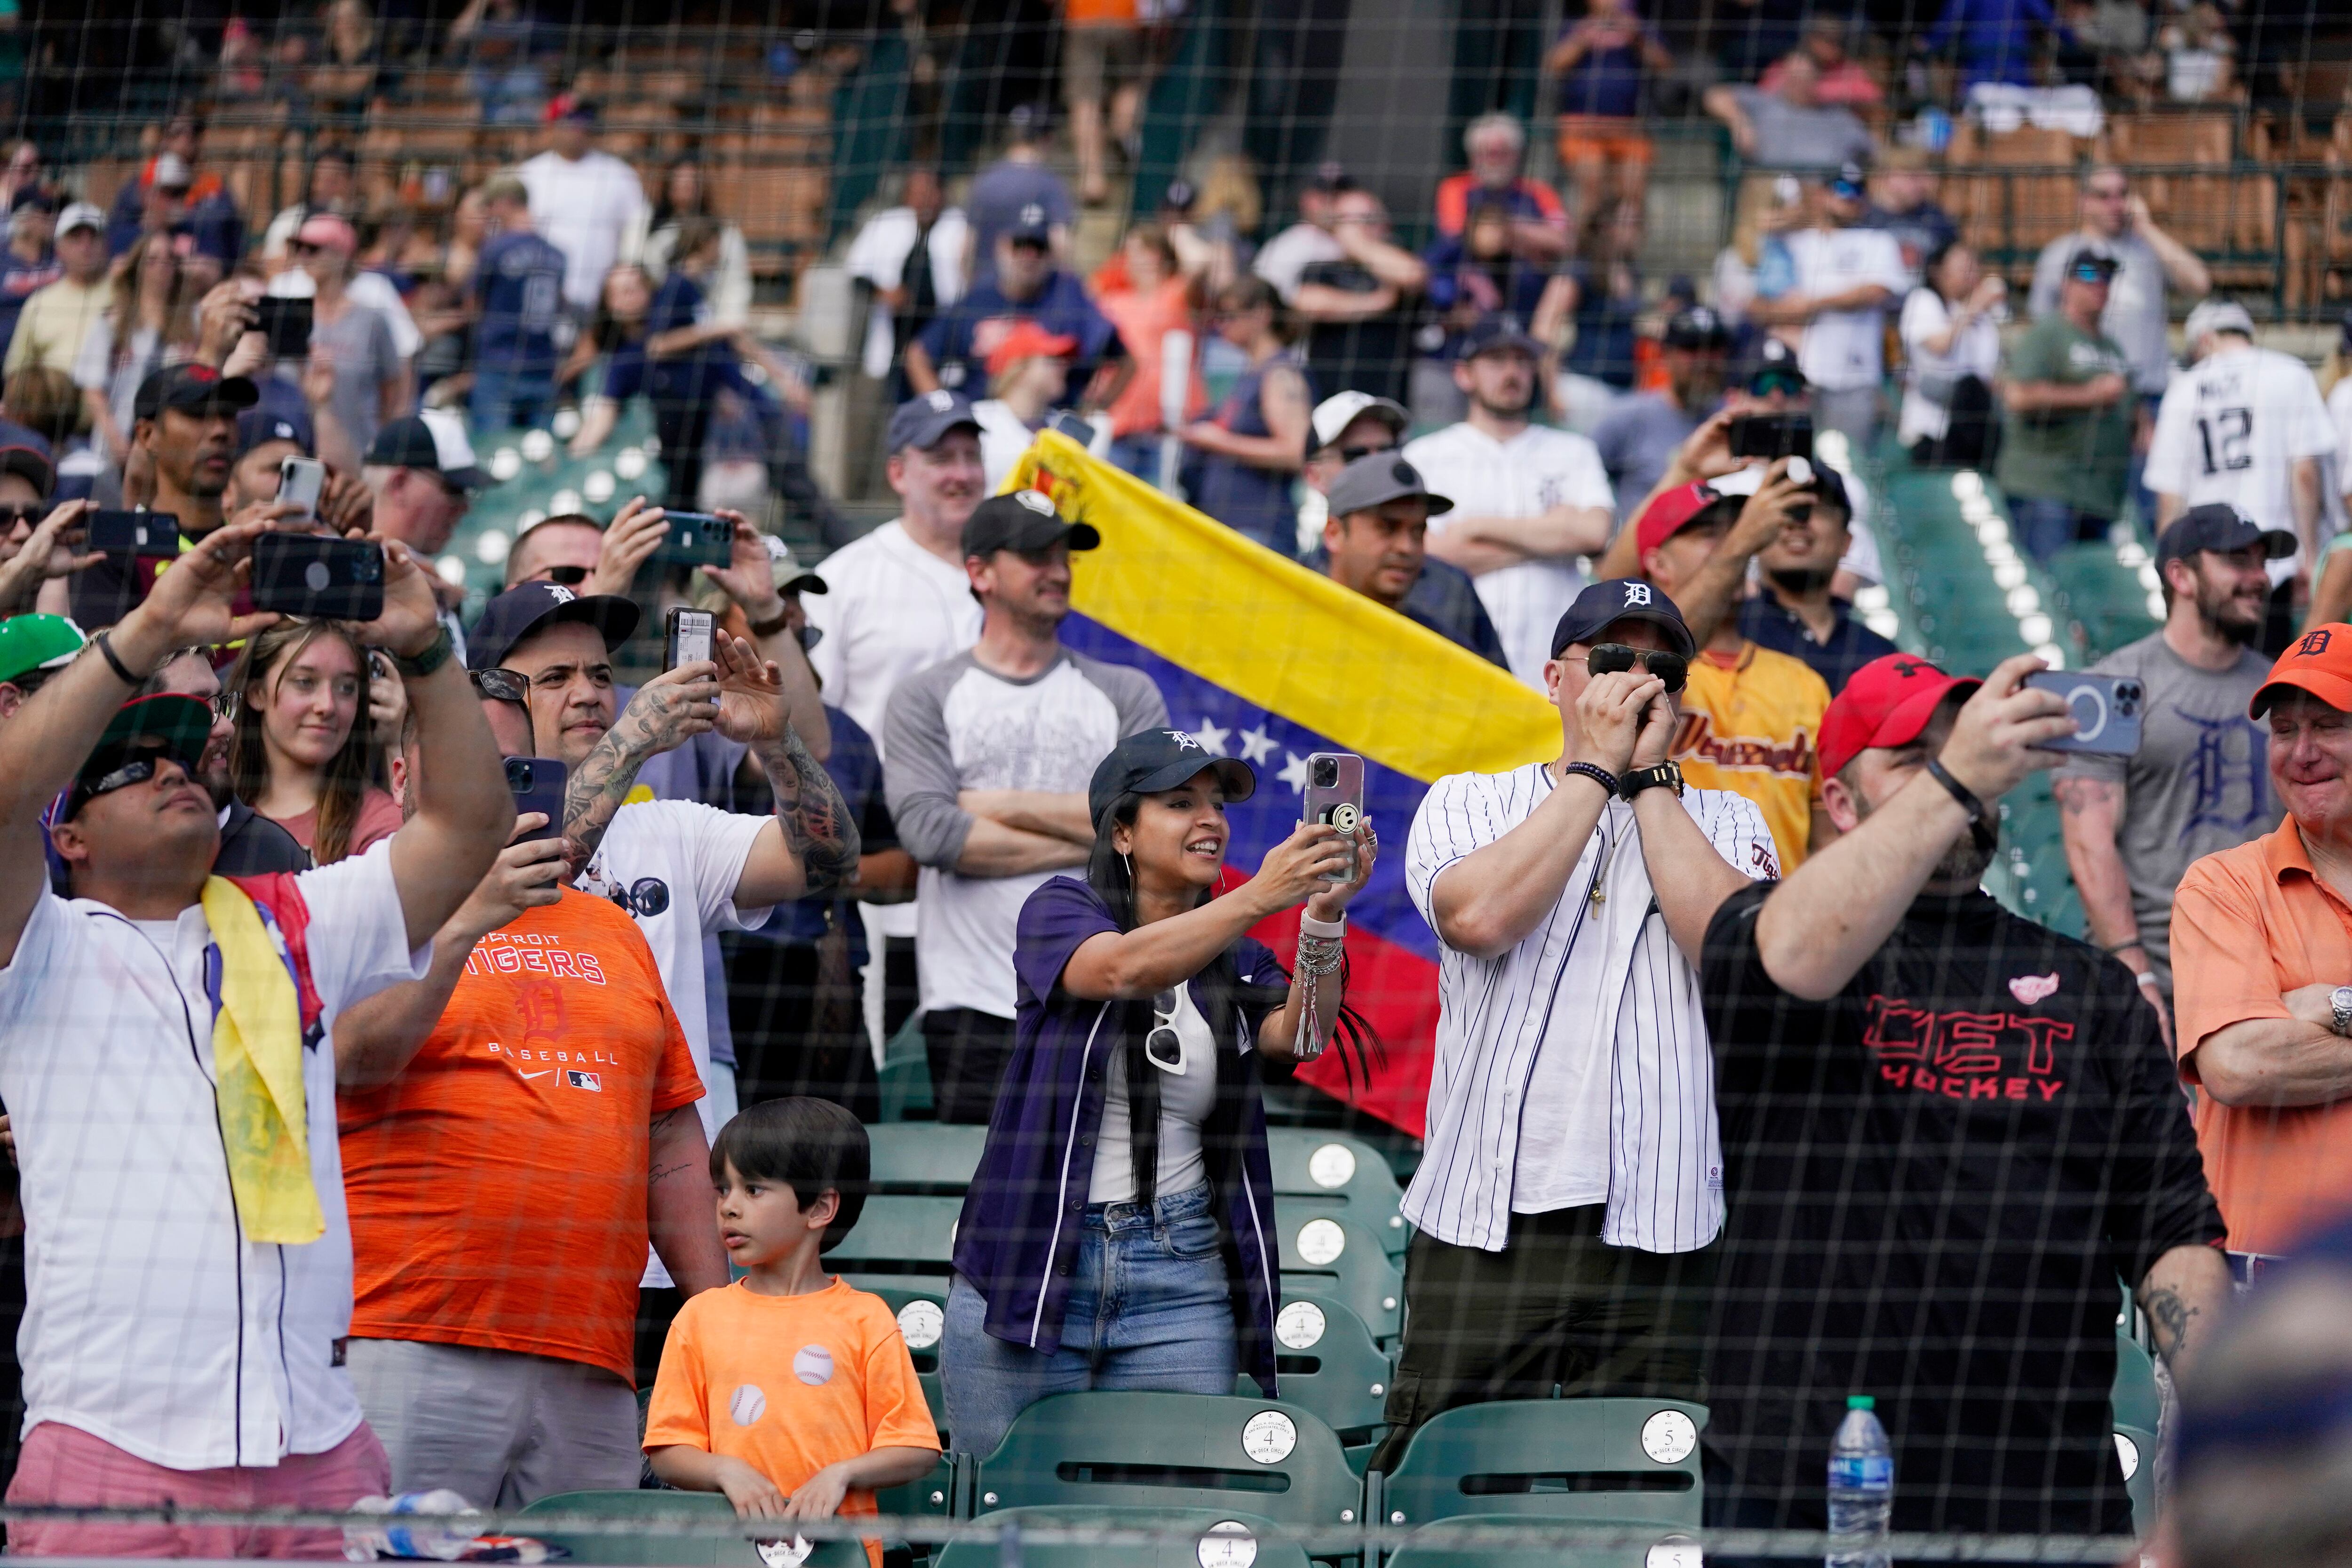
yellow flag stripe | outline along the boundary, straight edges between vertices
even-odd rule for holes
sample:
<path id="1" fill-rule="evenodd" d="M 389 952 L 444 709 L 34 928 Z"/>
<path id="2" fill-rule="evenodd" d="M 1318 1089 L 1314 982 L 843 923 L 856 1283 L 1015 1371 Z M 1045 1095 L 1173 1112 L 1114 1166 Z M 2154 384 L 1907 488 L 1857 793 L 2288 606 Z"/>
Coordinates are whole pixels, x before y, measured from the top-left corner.
<path id="1" fill-rule="evenodd" d="M 1068 520 L 1092 524 L 1103 537 L 1100 549 L 1075 557 L 1073 608 L 1217 686 L 1380 763 L 1425 782 L 1462 770 L 1498 772 L 1559 754 L 1561 730 L 1556 710 L 1509 674 L 1423 626 L 1278 554 L 1088 454 L 1074 441 L 1049 430 L 1041 434 L 1009 478 L 1006 489 L 1044 489 Z"/>

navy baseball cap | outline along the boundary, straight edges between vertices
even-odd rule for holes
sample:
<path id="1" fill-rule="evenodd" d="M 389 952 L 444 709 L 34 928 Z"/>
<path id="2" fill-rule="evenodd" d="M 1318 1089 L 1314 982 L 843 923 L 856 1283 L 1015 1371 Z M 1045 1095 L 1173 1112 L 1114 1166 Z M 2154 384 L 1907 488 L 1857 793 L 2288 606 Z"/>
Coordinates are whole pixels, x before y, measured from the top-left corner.
<path id="1" fill-rule="evenodd" d="M 1728 345 L 1729 334 L 1717 312 L 1705 305 L 1696 305 L 1675 313 L 1666 323 L 1663 339 L 1666 347 L 1682 350 L 1723 352 Z"/>
<path id="2" fill-rule="evenodd" d="M 1171 729 L 1146 730 L 1125 739 L 1097 766 L 1088 787 L 1089 814 L 1099 834 L 1110 806 L 1124 794 L 1151 794 L 1178 787 L 1205 769 L 1214 771 L 1229 805 L 1248 799 L 1255 792 L 1255 774 L 1244 761 L 1211 752 L 1195 736 Z"/>
<path id="3" fill-rule="evenodd" d="M 1826 183 L 1831 194 L 1843 199 L 1859 199 L 1866 194 L 1867 171 L 1860 163 L 1848 161 L 1833 173 Z"/>
<path id="4" fill-rule="evenodd" d="M 637 626 L 641 613 L 634 601 L 621 595 L 579 595 L 566 585 L 537 581 L 522 583 L 491 598 L 467 639 L 467 668 L 477 671 L 499 666 L 513 648 L 544 626 L 565 621 L 585 623 L 598 630 L 609 652 L 626 641 Z"/>
<path id="5" fill-rule="evenodd" d="M 1014 244 L 1049 245 L 1052 232 L 1045 210 L 1042 203 L 1027 203 L 1019 209 L 1014 221 L 1004 232 L 1004 237 Z"/>
<path id="6" fill-rule="evenodd" d="M 259 402 L 259 391 L 251 380 L 242 376 L 224 377 L 215 367 L 191 362 L 167 367 L 150 374 L 139 385 L 134 397 L 133 414 L 136 419 L 154 420 L 164 408 L 193 414 L 225 412 L 240 413 Z"/>
<path id="7" fill-rule="evenodd" d="M 2189 557 L 2203 550 L 2227 554 L 2257 543 L 2264 544 L 2266 559 L 2278 560 L 2293 555 L 2299 546 L 2295 535 L 2284 530 L 2263 528 L 2232 502 L 2211 502 L 2191 508 L 2168 526 L 2160 536 L 2156 559 L 2159 563 Z"/>
<path id="8" fill-rule="evenodd" d="M 1524 327 L 1517 316 L 1507 312 L 1492 312 L 1482 317 L 1464 333 L 1458 344 L 1456 358 L 1465 362 L 1486 353 L 1500 351 L 1518 351 L 1533 358 L 1541 358 L 1543 347 Z"/>
<path id="9" fill-rule="evenodd" d="M 1091 524 L 1064 521 L 1049 498 L 1032 489 L 992 497 L 978 504 L 964 524 L 960 541 L 964 556 L 988 556 L 1000 550 L 1034 551 L 1066 542 L 1071 551 L 1090 551 L 1100 546 L 1100 534 Z"/>
<path id="10" fill-rule="evenodd" d="M 278 441 L 294 444 L 304 457 L 316 456 L 314 431 L 307 410 L 257 405 L 239 414 L 236 424 L 236 458 L 241 459 L 261 446 Z"/>
<path id="11" fill-rule="evenodd" d="M 490 480 L 478 465 L 462 420 L 449 410 L 427 409 L 416 415 L 388 421 L 379 430 L 363 459 L 368 466 L 404 468 L 438 474 L 446 484 L 470 493 L 487 488 Z"/>
<path id="12" fill-rule="evenodd" d="M 1696 644 L 1676 605 L 1657 587 L 1638 578 L 1602 580 L 1583 590 L 1557 624 L 1550 646 L 1551 657 L 1557 658 L 1569 645 L 1591 644 L 1611 626 L 1624 620 L 1643 620 L 1666 630 L 1675 650 L 1686 659 L 1696 655 Z"/>
<path id="13" fill-rule="evenodd" d="M 909 447 L 929 450 L 954 428 L 970 427 L 977 434 L 981 426 L 970 401 L 955 391 L 940 388 L 908 400 L 894 411 L 886 434 L 886 452 L 893 455 Z"/>
<path id="14" fill-rule="evenodd" d="M 1802 395 L 1810 385 L 1800 366 L 1795 351 L 1777 338 L 1766 337 L 1759 345 L 1753 356 L 1743 364 L 1734 379 L 1752 394 L 1762 397 L 1774 386 L 1794 395 Z"/>

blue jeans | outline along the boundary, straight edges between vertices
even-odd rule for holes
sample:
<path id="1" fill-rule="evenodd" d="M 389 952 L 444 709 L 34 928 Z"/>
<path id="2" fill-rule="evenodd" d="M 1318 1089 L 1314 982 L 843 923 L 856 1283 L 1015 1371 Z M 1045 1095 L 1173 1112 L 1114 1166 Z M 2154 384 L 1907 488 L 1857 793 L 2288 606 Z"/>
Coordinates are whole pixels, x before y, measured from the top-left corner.
<path id="1" fill-rule="evenodd" d="M 469 400 L 469 416 L 475 430 L 488 433 L 544 426 L 552 410 L 554 389 L 552 374 L 524 374 L 478 367 Z"/>
<path id="2" fill-rule="evenodd" d="M 948 1429 L 955 1449 L 984 1457 L 993 1451 L 1020 1412 L 1037 1399 L 1062 1393 L 1100 1389 L 1231 1394 L 1238 1366 L 1235 1331 L 1218 1226 L 1206 1184 L 1158 1201 L 1151 1210 L 1134 1204 L 1094 1205 L 1086 1209 L 1058 1350 L 1049 1353 L 995 1338 L 985 1331 L 986 1301 L 966 1279 L 956 1276 L 947 1303 L 941 1364 Z"/>
<path id="3" fill-rule="evenodd" d="M 2079 542 L 2105 540 L 2111 521 L 2076 509 L 2065 500 L 2054 498 L 2024 498 L 2011 495 L 2008 500 L 2017 542 L 2037 563 L 2047 563 L 2058 552 Z"/>

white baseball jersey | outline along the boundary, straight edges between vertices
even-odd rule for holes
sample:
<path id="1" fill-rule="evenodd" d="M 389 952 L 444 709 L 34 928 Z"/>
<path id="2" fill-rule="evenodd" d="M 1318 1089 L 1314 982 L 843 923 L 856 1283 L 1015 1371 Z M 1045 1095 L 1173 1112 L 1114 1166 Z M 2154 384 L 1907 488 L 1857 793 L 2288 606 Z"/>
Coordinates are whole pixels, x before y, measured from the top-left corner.
<path id="1" fill-rule="evenodd" d="M 2172 379 L 2160 405 L 2144 477 L 2150 491 L 2180 497 L 2187 508 L 2217 501 L 2235 503 L 2261 526 L 2296 531 L 2292 492 L 2292 466 L 2297 459 L 2330 458 L 2337 448 L 2338 434 L 2310 370 L 2302 361 L 2283 353 L 2250 346 L 2216 353 Z M 2294 574 L 2301 555 L 2270 563 L 2274 583 Z"/>
<path id="2" fill-rule="evenodd" d="M 1787 235 L 1784 241 L 1794 267 L 1794 290 L 1811 298 L 1839 294 L 1867 284 L 1880 285 L 1898 300 L 1909 285 L 1898 241 L 1889 231 L 1858 228 L 1811 228 Z M 1877 385 L 1884 374 L 1884 339 L 1887 305 L 1858 310 L 1826 311 L 1815 316 L 1804 328 L 1799 350 L 1799 368 L 1812 384 L 1832 392 Z"/>
<path id="3" fill-rule="evenodd" d="M 1431 532 L 1442 533 L 1458 519 L 1473 517 L 1533 517 L 1562 505 L 1614 510 L 1613 495 L 1596 446 L 1583 435 L 1532 425 L 1502 442 L 1465 421 L 1408 443 L 1402 455 L 1420 470 L 1429 489 L 1455 502 L 1452 512 L 1430 520 Z M 1580 557 L 1566 556 L 1524 562 L 1477 575 L 1474 585 L 1502 642 L 1512 674 L 1540 692 L 1551 635 L 1559 618 L 1589 581 Z"/>
<path id="4" fill-rule="evenodd" d="M 1402 1208 L 1412 1224 L 1450 1244 L 1499 1252 L 1507 1243 L 1511 1215 L 1605 1204 L 1605 1242 L 1657 1253 L 1689 1251 L 1711 1242 L 1723 1225 L 1722 1166 L 1710 1046 L 1696 974 L 1658 913 L 1631 804 L 1608 804 L 1556 908 L 1514 949 L 1488 961 L 1445 947 L 1441 955 L 1440 1005 L 1424 1152 Z M 1407 842 L 1406 889 L 1433 929 L 1433 884 L 1448 867 L 1522 824 L 1555 787 L 1546 764 L 1530 764 L 1502 774 L 1454 773 L 1435 782 L 1418 808 Z M 1731 792 L 1689 789 L 1682 803 L 1723 858 L 1757 880 L 1779 875 L 1772 837 L 1756 804 Z"/>

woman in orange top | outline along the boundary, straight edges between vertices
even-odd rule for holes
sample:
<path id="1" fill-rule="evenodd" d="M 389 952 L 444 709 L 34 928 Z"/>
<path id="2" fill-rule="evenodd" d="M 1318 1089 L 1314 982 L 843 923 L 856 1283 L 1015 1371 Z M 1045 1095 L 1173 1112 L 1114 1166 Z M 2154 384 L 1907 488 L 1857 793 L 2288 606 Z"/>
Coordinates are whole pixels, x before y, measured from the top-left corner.
<path id="1" fill-rule="evenodd" d="M 1161 389 L 1165 340 L 1169 331 L 1192 331 L 1192 279 L 1183 273 L 1164 226 L 1147 221 L 1130 227 L 1118 257 L 1097 274 L 1097 309 L 1116 325 L 1136 371 L 1109 409 L 1113 429 L 1112 458 L 1125 470 L 1150 481 L 1158 478 L 1160 440 L 1165 430 Z M 1186 420 L 1198 417 L 1207 407 L 1206 395 L 1189 360 L 1181 371 L 1189 380 L 1184 405 Z"/>

